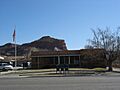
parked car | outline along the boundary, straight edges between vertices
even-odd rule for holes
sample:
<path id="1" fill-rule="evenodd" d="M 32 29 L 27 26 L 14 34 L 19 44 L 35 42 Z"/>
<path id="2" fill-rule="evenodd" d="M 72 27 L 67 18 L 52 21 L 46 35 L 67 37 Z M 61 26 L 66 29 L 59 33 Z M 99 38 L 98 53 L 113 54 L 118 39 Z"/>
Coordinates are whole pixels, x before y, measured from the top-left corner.
<path id="1" fill-rule="evenodd" d="M 0 63 L 0 70 L 13 70 L 13 66 L 9 64 L 5 63 Z"/>

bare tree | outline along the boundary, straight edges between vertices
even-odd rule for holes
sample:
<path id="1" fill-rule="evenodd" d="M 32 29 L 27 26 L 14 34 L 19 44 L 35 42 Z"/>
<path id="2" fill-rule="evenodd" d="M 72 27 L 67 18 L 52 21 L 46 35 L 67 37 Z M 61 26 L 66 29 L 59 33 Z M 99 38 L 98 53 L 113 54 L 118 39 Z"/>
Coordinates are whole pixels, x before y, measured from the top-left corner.
<path id="1" fill-rule="evenodd" d="M 90 45 L 85 45 L 85 49 L 93 49 L 95 48 Z"/>
<path id="2" fill-rule="evenodd" d="M 111 33 L 110 28 L 107 27 L 105 30 L 103 30 L 99 28 L 97 28 L 97 30 L 92 29 L 93 34 L 93 38 L 88 40 L 90 45 L 87 46 L 89 46 L 95 48 L 93 49 L 98 48 L 106 50 L 105 51 L 104 53 L 106 57 L 108 69 L 108 71 L 112 71 L 112 62 L 117 59 L 118 56 L 120 52 L 120 39 L 119 32 L 120 28 L 119 27 L 116 31 L 112 32 Z"/>

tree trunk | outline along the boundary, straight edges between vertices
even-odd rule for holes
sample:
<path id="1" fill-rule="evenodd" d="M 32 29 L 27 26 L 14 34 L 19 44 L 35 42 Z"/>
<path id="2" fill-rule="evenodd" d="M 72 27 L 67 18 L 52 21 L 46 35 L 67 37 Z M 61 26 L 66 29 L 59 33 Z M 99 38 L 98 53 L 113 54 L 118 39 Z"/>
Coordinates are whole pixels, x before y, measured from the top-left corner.
<path id="1" fill-rule="evenodd" d="M 108 70 L 109 72 L 113 71 L 112 64 L 112 62 L 108 61 Z"/>

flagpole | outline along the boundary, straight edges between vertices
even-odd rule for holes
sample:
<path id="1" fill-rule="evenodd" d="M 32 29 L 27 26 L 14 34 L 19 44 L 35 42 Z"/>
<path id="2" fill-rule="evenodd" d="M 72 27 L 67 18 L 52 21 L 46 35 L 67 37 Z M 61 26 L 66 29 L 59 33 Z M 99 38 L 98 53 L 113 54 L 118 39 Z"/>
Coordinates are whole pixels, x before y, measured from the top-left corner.
<path id="1" fill-rule="evenodd" d="M 16 61 L 17 51 L 16 40 L 15 38 L 15 67 L 17 67 L 17 59 Z"/>
<path id="2" fill-rule="evenodd" d="M 15 47 L 15 68 L 17 65 L 17 59 L 16 58 L 17 54 L 17 50 L 16 39 L 16 26 L 15 26 L 13 34 L 13 40 Z"/>

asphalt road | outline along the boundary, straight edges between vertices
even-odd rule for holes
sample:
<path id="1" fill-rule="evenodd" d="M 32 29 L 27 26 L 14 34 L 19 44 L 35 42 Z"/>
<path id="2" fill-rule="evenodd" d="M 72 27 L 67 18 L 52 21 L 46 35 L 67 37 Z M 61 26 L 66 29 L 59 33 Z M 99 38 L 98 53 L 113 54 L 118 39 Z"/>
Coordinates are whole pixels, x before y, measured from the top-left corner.
<path id="1" fill-rule="evenodd" d="M 0 78 L 0 90 L 120 90 L 120 77 L 108 77 L 102 76 L 98 77 L 84 76 L 82 77 L 43 77 L 27 78 Z"/>

